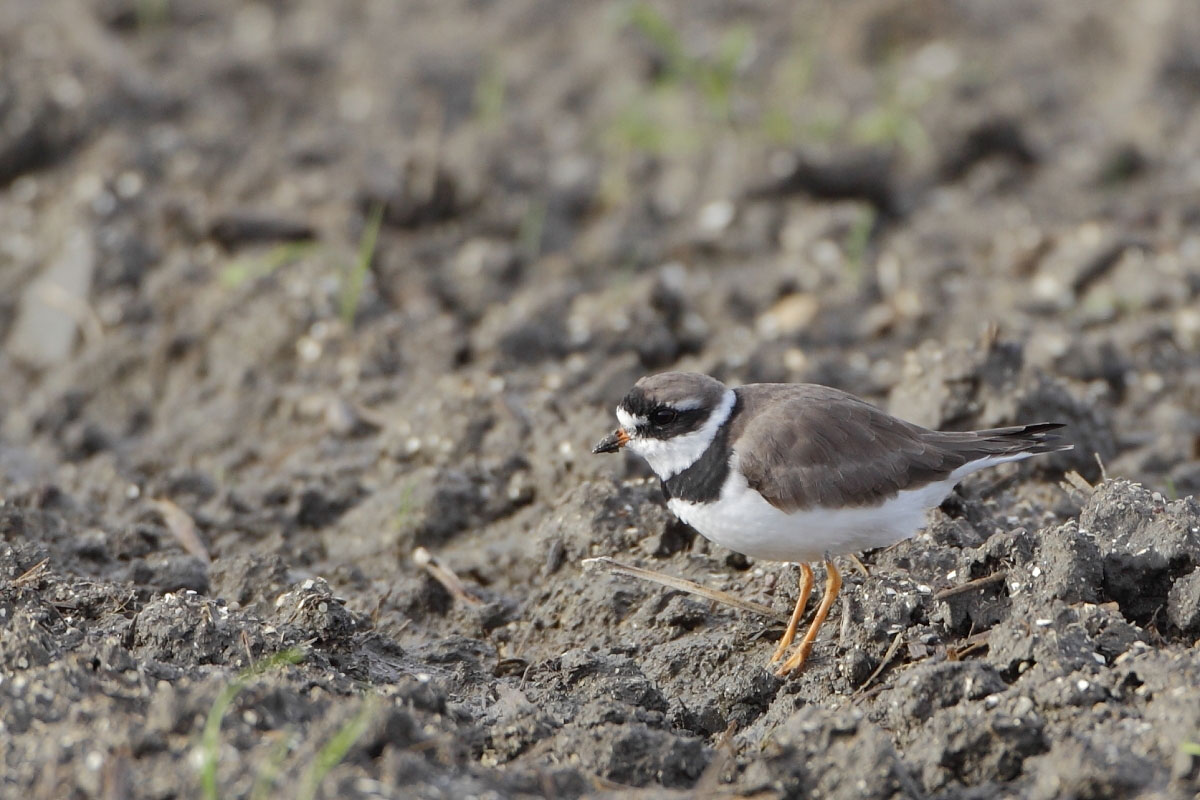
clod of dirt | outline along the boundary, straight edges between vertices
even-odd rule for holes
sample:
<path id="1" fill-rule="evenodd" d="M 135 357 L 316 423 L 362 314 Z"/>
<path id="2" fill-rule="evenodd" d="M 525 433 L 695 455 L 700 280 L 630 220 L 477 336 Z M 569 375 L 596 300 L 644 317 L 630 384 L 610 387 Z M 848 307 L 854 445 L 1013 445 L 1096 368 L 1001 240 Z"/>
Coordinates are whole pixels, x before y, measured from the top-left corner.
<path id="1" fill-rule="evenodd" d="M 968 131 L 957 147 L 950 148 L 938 170 L 942 180 L 951 181 L 959 180 L 977 163 L 987 158 L 1001 157 L 1020 167 L 1030 167 L 1037 163 L 1038 155 L 1029 143 L 1020 122 L 1008 117 L 995 117 L 979 123 Z"/>
<path id="2" fill-rule="evenodd" d="M 580 650 L 570 650 L 559 658 L 559 670 L 563 678 L 573 689 L 579 702 L 585 705 L 590 701 L 598 701 L 603 709 L 598 718 L 604 719 L 613 714 L 646 720 L 648 713 L 656 715 L 653 719 L 660 724 L 667 709 L 667 701 L 658 688 L 643 675 L 639 667 L 629 658 L 618 656 L 603 656 Z"/>
<path id="3" fill-rule="evenodd" d="M 982 347 L 975 344 L 962 344 L 944 347 L 932 342 L 923 343 L 919 348 L 906 354 L 900 381 L 893 386 L 888 399 L 888 411 L 902 418 L 931 428 L 962 427 L 978 419 L 985 408 L 990 395 L 1011 392 L 1023 364 L 1023 354 L 1020 346 L 992 339 Z"/>
<path id="4" fill-rule="evenodd" d="M 0 188 L 4 188 L 23 175 L 45 169 L 70 155 L 85 140 L 87 119 L 91 109 L 86 106 L 82 108 L 65 108 L 50 98 L 25 95 L 25 86 L 14 86 L 10 78 L 0 88 L 0 93 L 5 97 L 6 113 L 13 120 L 0 133 Z"/>
<path id="5" fill-rule="evenodd" d="M 1037 562 L 1043 575 L 1041 592 L 1050 597 L 1062 600 L 1068 603 L 1086 602 L 1095 603 L 1100 601 L 1103 571 L 1101 552 L 1093 534 L 1081 532 L 1076 521 L 1072 519 L 1056 529 L 1045 529 L 1040 536 L 1039 556 Z"/>
<path id="6" fill-rule="evenodd" d="M 1200 634 L 1200 568 L 1174 582 L 1168 594 L 1167 614 L 1171 622 L 1184 633 L 1193 634 Z"/>
<path id="7" fill-rule="evenodd" d="M 291 218 L 273 212 L 239 209 L 229 211 L 215 217 L 209 226 L 209 236 L 226 250 L 233 250 L 247 245 L 275 242 L 294 242 L 312 240 L 316 235 L 314 228 L 304 221 Z"/>
<path id="8" fill-rule="evenodd" d="M 218 560 L 209 568 L 214 594 L 241 608 L 253 608 L 258 615 L 268 614 L 276 598 L 280 595 L 287 584 L 288 570 L 285 562 L 280 556 L 251 553 Z"/>
<path id="9" fill-rule="evenodd" d="M 573 490 L 559 503 L 553 515 L 545 519 L 538 529 L 538 536 L 548 543 L 561 542 L 553 565 L 556 569 L 565 561 L 577 562 L 585 558 L 606 555 L 615 555 L 644 543 L 652 548 L 657 546 L 658 537 L 646 534 L 663 532 L 674 523 L 674 516 L 666 509 L 659 486 L 654 480 L 619 484 L 606 481 L 584 483 Z"/>
<path id="10" fill-rule="evenodd" d="M 1152 782 L 1155 770 L 1143 756 L 1095 736 L 1080 732 L 1079 738 L 1071 737 L 1054 744 L 1045 755 L 1034 759 L 1032 769 L 1034 777 L 1031 797 L 1040 800 L 1068 797 L 1084 800 L 1098 800 L 1127 796 Z"/>
<path id="11" fill-rule="evenodd" d="M 361 491 L 359 487 L 351 485 L 328 487 L 309 486 L 300 492 L 294 519 L 299 526 L 312 529 L 324 528 L 334 522 L 360 499 Z"/>
<path id="12" fill-rule="evenodd" d="M 1166 606 L 1175 581 L 1194 570 L 1200 562 L 1200 507 L 1192 497 L 1170 503 L 1156 492 L 1126 480 L 1114 480 L 1102 484 L 1091 496 L 1080 513 L 1079 528 L 1095 533 L 1103 558 L 1104 588 L 1107 595 L 1117 602 L 1127 619 L 1145 626 Z"/>
<path id="13" fill-rule="evenodd" d="M 706 691 L 698 693 L 696 698 L 689 697 L 677 716 L 677 724 L 700 735 L 713 736 L 720 734 L 732 723 L 737 731 L 746 729 L 766 712 L 785 682 L 766 669 L 751 669 L 747 675 L 741 670 L 721 671 L 705 684 Z"/>
<path id="14" fill-rule="evenodd" d="M 314 638 L 328 645 L 343 642 L 360 627 L 358 620 L 346 609 L 342 600 L 336 597 L 324 579 L 309 579 L 290 591 L 279 596 L 275 603 L 275 619 L 282 629 L 291 632 L 296 641 Z"/>
<path id="15" fill-rule="evenodd" d="M 502 333 L 496 345 L 501 364 L 510 366 L 536 364 L 544 361 L 563 358 L 569 351 L 569 342 L 565 322 L 565 306 L 560 300 L 553 300 L 537 310 L 528 318 L 515 322 Z"/>
<path id="16" fill-rule="evenodd" d="M 245 649 L 240 636 L 245 632 L 249 634 L 253 652 L 262 652 L 266 643 L 257 626 L 241 614 L 229 610 L 224 604 L 211 601 L 193 591 L 165 594 L 148 602 L 131 621 L 126 637 L 134 654 L 139 657 L 171 665 L 190 666 L 201 664 L 224 664 L 241 660 Z"/>
<path id="17" fill-rule="evenodd" d="M 808 706 L 789 716 L 761 745 L 761 757 L 750 764 L 743 779 L 749 793 L 774 791 L 791 800 L 823 794 L 836 795 L 849 785 L 854 787 L 855 796 L 869 800 L 884 800 L 917 796 L 918 790 L 908 767 L 900 758 L 890 736 L 855 710 L 832 711 L 816 706 Z"/>
<path id="18" fill-rule="evenodd" d="M 500 684 L 497 688 L 498 699 L 488 710 L 486 726 L 489 731 L 487 745 L 494 757 L 501 761 L 510 761 L 550 735 L 557 726 L 547 713 L 536 706 L 519 690 Z"/>
<path id="19" fill-rule="evenodd" d="M 434 550 L 445 546 L 464 531 L 508 516 L 532 501 L 532 494 L 521 490 L 521 477 L 529 465 L 519 458 L 512 458 L 490 469 L 476 466 L 430 470 L 424 473 L 429 478 L 416 482 L 416 489 L 410 484 L 392 488 L 368 500 L 361 513 L 348 519 L 349 536 L 356 536 L 355 527 L 378 518 L 389 527 L 385 537 L 373 533 L 371 541 L 362 543 L 366 547 L 390 541 L 405 555 L 419 545 Z M 336 537 L 330 537 L 332 547 L 340 546 Z"/>
<path id="20" fill-rule="evenodd" d="M 834 158 L 823 159 L 807 154 L 798 154 L 790 171 L 779 179 L 747 191 L 748 197 L 755 199 L 796 194 L 804 194 L 825 200 L 860 199 L 871 203 L 882 216 L 890 217 L 902 211 L 895 183 L 896 160 L 893 153 L 883 149 L 861 149 L 838 154 Z"/>
<path id="21" fill-rule="evenodd" d="M 916 729 L 921 727 L 939 710 L 979 700 L 990 695 L 1003 692 L 1008 686 L 992 666 L 977 661 L 947 662 L 920 664 L 904 673 L 903 678 L 882 694 L 882 698 L 888 711 L 888 726 L 897 729 Z"/>
<path id="22" fill-rule="evenodd" d="M 636 722 L 621 721 L 614 723 L 602 723 L 588 729 L 571 728 L 558 738 L 556 745 L 561 751 L 575 753 L 582 767 L 611 781 L 630 786 L 660 785 L 667 788 L 679 788 L 691 786 L 703 771 L 710 758 L 708 748 L 697 738 L 677 735 Z"/>
<path id="23" fill-rule="evenodd" d="M 383 207 L 385 224 L 404 229 L 412 229 L 452 219 L 462 211 L 465 203 L 457 176 L 441 163 L 433 163 L 426 159 L 414 157 L 409 160 L 400 174 L 390 177 L 382 173 L 372 178 L 370 184 L 360 193 L 359 206 L 365 214 L 378 204 Z"/>
<path id="24" fill-rule="evenodd" d="M 908 758 L 917 768 L 920 781 L 925 791 L 932 794 L 944 789 L 956 780 L 979 786 L 998 785 L 1011 780 L 1021 772 L 1025 759 L 1046 751 L 1044 723 L 1027 698 L 1018 697 L 994 711 L 989 711 L 981 704 L 955 706 L 935 715 L 905 751 Z"/>
<path id="25" fill-rule="evenodd" d="M 208 593 L 210 586 L 207 564 L 197 557 L 179 554 L 156 555 L 146 559 L 137 559 L 131 562 L 128 569 L 128 579 L 136 585 L 149 587 L 161 592 L 188 591 L 204 594 Z"/>

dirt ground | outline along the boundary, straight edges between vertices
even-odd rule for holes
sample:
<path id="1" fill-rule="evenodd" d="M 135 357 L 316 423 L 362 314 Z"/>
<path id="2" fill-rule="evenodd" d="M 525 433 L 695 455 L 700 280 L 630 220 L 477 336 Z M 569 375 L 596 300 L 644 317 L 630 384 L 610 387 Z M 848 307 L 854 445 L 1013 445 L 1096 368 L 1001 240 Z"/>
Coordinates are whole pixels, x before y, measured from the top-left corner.
<path id="1" fill-rule="evenodd" d="M 95 0 L 2 0 L 0 18 L 0 777 L 4 798 L 465 798 L 469 797 L 1188 798 L 1200 792 L 1200 327 L 1200 7 L 1192 0 L 1057 2 L 559 2 L 552 0 Z M 581 563 L 601 555 L 693 580 L 789 612 L 798 587 L 794 566 L 754 562 L 708 543 L 672 518 L 644 464 L 588 451 L 614 424 L 612 409 L 637 376 L 679 366 L 734 382 L 811 380 L 848 389 L 918 423 L 959 429 L 1044 420 L 1065 421 L 1076 450 L 971 476 L 908 543 L 864 555 L 870 577 L 853 571 L 805 671 L 783 682 L 765 668 L 782 624 Z M 452 592 L 419 553 L 462 581 Z"/>

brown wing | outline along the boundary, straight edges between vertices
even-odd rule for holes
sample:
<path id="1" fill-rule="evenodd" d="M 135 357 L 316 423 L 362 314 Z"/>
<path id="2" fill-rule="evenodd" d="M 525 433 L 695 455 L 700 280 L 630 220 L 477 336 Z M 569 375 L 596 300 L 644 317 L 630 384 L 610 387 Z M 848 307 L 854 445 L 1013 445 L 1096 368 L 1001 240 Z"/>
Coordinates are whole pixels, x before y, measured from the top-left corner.
<path id="1" fill-rule="evenodd" d="M 732 431 L 740 464 L 750 486 L 760 492 L 769 503 L 787 512 L 818 506 L 832 507 L 873 505 L 901 490 L 945 479 L 957 468 L 972 459 L 974 448 L 967 447 L 967 437 L 975 434 L 940 434 L 900 420 L 851 395 L 831 388 L 811 384 L 789 385 L 756 384 L 738 389 L 745 408 L 737 420 L 744 430 Z M 958 447 L 951 440 L 960 438 Z"/>

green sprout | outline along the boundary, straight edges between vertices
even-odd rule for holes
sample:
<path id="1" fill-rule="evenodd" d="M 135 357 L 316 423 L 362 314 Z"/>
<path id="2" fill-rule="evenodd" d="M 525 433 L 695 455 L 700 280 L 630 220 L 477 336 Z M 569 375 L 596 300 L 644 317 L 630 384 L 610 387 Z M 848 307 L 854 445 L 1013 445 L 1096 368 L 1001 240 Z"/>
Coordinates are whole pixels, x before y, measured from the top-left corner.
<path id="1" fill-rule="evenodd" d="M 250 796 L 251 800 L 269 800 L 273 795 L 276 783 L 284 762 L 293 743 L 293 735 L 291 731 L 285 731 L 284 735 L 275 744 L 270 753 L 266 762 L 259 770 L 251 790 Z"/>
<path id="2" fill-rule="evenodd" d="M 725 30 L 712 53 L 699 53 L 689 49 L 678 29 L 649 3 L 640 0 L 622 7 L 618 24 L 643 39 L 661 64 L 650 86 L 636 89 L 613 115 L 602 133 L 602 146 L 610 156 L 601 180 L 601 195 L 610 203 L 622 203 L 629 191 L 629 170 L 639 155 L 666 156 L 692 152 L 712 141 L 718 135 L 733 132 L 733 104 L 740 68 L 755 44 L 752 29 L 742 24 Z"/>
<path id="3" fill-rule="evenodd" d="M 368 728 L 375 711 L 375 703 L 368 697 L 363 702 L 357 714 L 341 726 L 316 755 L 316 758 L 305 773 L 299 794 L 300 800 L 313 800 L 323 781 L 330 771 L 340 764 L 348 752 Z"/>
<path id="4" fill-rule="evenodd" d="M 547 208 L 545 200 L 537 199 L 530 203 L 521 221 L 518 236 L 519 249 L 531 260 L 536 259 L 541 253 Z"/>
<path id="5" fill-rule="evenodd" d="M 309 240 L 278 244 L 262 257 L 250 259 L 239 259 L 226 266 L 221 272 L 219 278 L 222 285 L 230 289 L 236 288 L 249 281 L 271 274 L 276 270 L 294 263 L 307 255 L 317 247 L 316 242 Z"/>
<path id="6" fill-rule="evenodd" d="M 256 663 L 241 672 L 236 679 L 220 692 L 210 708 L 201 737 L 202 766 L 199 774 L 204 800 L 219 800 L 217 780 L 217 769 L 220 745 L 220 730 L 225 716 L 235 699 L 255 678 L 275 669 L 300 663 L 305 656 L 300 648 L 289 648 Z"/>
<path id="7" fill-rule="evenodd" d="M 403 531 L 406 527 L 412 514 L 416 511 L 415 492 L 415 488 L 414 484 L 410 483 L 403 487 L 399 503 L 392 519 L 393 528 L 397 531 Z"/>
<path id="8" fill-rule="evenodd" d="M 220 800 L 217 772 L 222 722 L 236 698 L 255 678 L 279 668 L 300 663 L 304 657 L 301 648 L 289 648 L 259 662 L 244 670 L 218 694 L 209 711 L 202 734 L 200 747 L 201 757 L 200 780 L 203 800 Z M 302 777 L 299 790 L 299 800 L 314 800 L 326 776 L 343 761 L 349 751 L 367 730 L 375 714 L 377 702 L 369 696 L 364 699 L 358 712 L 341 726 L 318 751 Z M 293 742 L 293 735 L 289 730 L 274 746 L 267 761 L 256 776 L 250 795 L 253 800 L 262 800 L 273 795 L 279 775 Z"/>
<path id="9" fill-rule="evenodd" d="M 498 58 L 492 58 L 488 63 L 476 83 L 473 96 L 475 118 L 484 127 L 493 127 L 503 118 L 505 109 L 507 86 L 506 78 Z"/>
<path id="10" fill-rule="evenodd" d="M 929 135 L 916 114 L 932 95 L 932 87 L 923 83 L 904 91 L 901 85 L 898 68 L 893 58 L 887 61 L 878 75 L 877 83 L 880 87 L 880 99 L 875 107 L 857 117 L 851 125 L 851 137 L 860 144 L 896 144 L 910 153 L 919 154 L 930 150 Z"/>
<path id="11" fill-rule="evenodd" d="M 339 301 L 339 314 L 344 324 L 348 327 L 352 326 L 357 313 L 367 273 L 374 258 L 378 237 L 382 224 L 384 209 L 383 203 L 376 203 L 372 208 L 361 236 L 356 261 L 344 272 Z"/>
<path id="12" fill-rule="evenodd" d="M 1174 502 L 1179 499 L 1179 493 L 1177 485 L 1174 479 L 1170 476 L 1166 476 L 1164 480 L 1167 498 L 1170 502 Z"/>
<path id="13" fill-rule="evenodd" d="M 876 213 L 874 207 L 866 206 L 859 215 L 846 233 L 843 248 L 849 265 L 856 279 L 861 276 L 871 235 L 876 221 Z"/>
<path id="14" fill-rule="evenodd" d="M 683 84 L 693 87 L 704 100 L 713 118 L 728 120 L 731 108 L 731 99 L 736 80 L 738 66 L 753 46 L 753 32 L 745 25 L 735 26 L 724 33 L 714 56 L 706 58 L 688 53 L 678 32 L 664 16 L 646 2 L 638 2 L 631 6 L 628 13 L 628 23 L 645 38 L 658 53 L 664 64 L 664 70 L 657 80 L 660 86 Z"/>
<path id="15" fill-rule="evenodd" d="M 688 65 L 690 60 L 684 50 L 680 36 L 667 19 L 648 3 L 639 2 L 632 5 L 628 12 L 628 23 L 647 39 L 657 49 L 664 60 L 666 68 L 661 79 L 662 82 L 682 80 L 689 70 Z"/>

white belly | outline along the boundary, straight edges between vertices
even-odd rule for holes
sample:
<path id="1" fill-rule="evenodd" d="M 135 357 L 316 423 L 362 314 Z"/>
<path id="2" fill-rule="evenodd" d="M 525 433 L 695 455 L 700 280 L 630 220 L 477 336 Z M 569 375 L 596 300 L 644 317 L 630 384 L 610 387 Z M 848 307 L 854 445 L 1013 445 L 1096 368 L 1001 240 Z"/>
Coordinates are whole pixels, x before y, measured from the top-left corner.
<path id="1" fill-rule="evenodd" d="M 713 542 L 755 558 L 778 561 L 809 562 L 821 560 L 826 553 L 843 554 L 891 545 L 913 535 L 925 525 L 927 509 L 939 505 L 962 476 L 956 473 L 949 480 L 902 492 L 880 505 L 842 509 L 815 508 L 788 514 L 772 506 L 748 485 L 735 469 L 723 488 L 719 502 L 707 504 L 671 499 L 667 505 L 677 516 Z"/>

